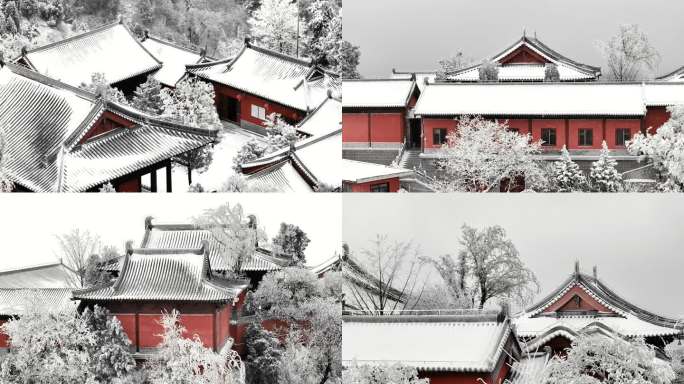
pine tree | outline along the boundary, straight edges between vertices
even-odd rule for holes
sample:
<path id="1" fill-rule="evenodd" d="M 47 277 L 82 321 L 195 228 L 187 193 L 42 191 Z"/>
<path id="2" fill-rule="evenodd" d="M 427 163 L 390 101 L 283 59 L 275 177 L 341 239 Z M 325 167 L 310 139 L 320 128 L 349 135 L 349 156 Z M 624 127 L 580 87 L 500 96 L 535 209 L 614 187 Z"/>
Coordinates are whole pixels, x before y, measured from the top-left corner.
<path id="1" fill-rule="evenodd" d="M 124 376 L 132 372 L 136 365 L 135 361 L 131 354 L 130 343 L 128 337 L 123 330 L 119 321 L 115 317 L 109 316 L 109 312 L 106 309 L 99 306 L 95 306 L 92 311 L 88 308 L 83 312 L 82 317 L 93 334 L 95 342 L 90 351 L 91 361 L 91 367 L 90 369 L 94 379 L 99 383 L 111 383 L 117 378 Z"/>
<path id="2" fill-rule="evenodd" d="M 334 71 L 339 74 L 342 79 L 357 79 L 361 77 L 357 68 L 359 64 L 361 53 L 359 47 L 353 45 L 347 41 L 343 41 L 339 46 L 336 56 L 337 60 L 336 66 L 332 67 Z"/>
<path id="3" fill-rule="evenodd" d="M 622 186 L 622 178 L 616 167 L 617 163 L 614 159 L 610 158 L 609 152 L 605 139 L 602 144 L 602 149 L 600 155 L 599 160 L 593 163 L 590 173 L 589 179 L 594 189 L 595 190 L 601 192 L 619 192 Z"/>
<path id="4" fill-rule="evenodd" d="M 304 252 L 310 241 L 306 233 L 298 226 L 291 224 L 281 223 L 279 231 L 276 237 L 274 237 L 272 241 L 274 250 L 277 255 L 286 256 L 292 258 L 292 265 L 303 265 L 306 261 Z"/>
<path id="5" fill-rule="evenodd" d="M 307 10 L 310 15 L 306 22 L 303 41 L 306 55 L 315 59 L 320 59 L 322 65 L 329 66 L 333 59 L 327 56 L 333 54 L 342 39 L 341 16 L 340 9 L 334 1 L 326 0 L 315 0 L 308 6 Z"/>
<path id="6" fill-rule="evenodd" d="M 134 93 L 132 104 L 136 108 L 148 113 L 158 115 L 162 113 L 164 106 L 161 95 L 162 88 L 160 83 L 150 75 L 145 82 L 138 86 Z"/>
<path id="7" fill-rule="evenodd" d="M 253 17 L 248 20 L 250 27 L 251 35 L 257 43 L 267 48 L 287 54 L 291 54 L 295 52 L 297 33 L 298 10 L 296 3 L 289 0 L 263 0 L 259 8 L 254 12 Z"/>
<path id="8" fill-rule="evenodd" d="M 570 157 L 570 155 L 565 145 L 564 145 L 561 152 L 561 159 L 555 162 L 552 169 L 552 178 L 559 192 L 566 192 L 585 191 L 588 186 L 586 177 L 577 164 Z"/>
<path id="9" fill-rule="evenodd" d="M 248 326 L 245 336 L 245 342 L 247 346 L 247 355 L 246 362 L 247 374 L 249 384 L 269 384 L 278 382 L 278 375 L 279 363 L 283 352 L 276 336 L 272 333 L 262 327 L 260 323 L 255 322 Z"/>

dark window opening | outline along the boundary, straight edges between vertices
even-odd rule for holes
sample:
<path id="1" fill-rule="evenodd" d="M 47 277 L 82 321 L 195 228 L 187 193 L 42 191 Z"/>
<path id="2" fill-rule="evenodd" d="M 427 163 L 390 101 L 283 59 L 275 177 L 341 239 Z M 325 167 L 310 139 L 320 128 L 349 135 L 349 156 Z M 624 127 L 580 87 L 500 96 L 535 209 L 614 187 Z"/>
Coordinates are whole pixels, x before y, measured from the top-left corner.
<path id="1" fill-rule="evenodd" d="M 616 131 L 616 139 L 615 141 L 617 146 L 625 146 L 627 141 L 631 140 L 630 130 L 626 128 L 618 128 Z"/>
<path id="2" fill-rule="evenodd" d="M 509 132 L 513 132 L 519 134 L 520 132 L 521 131 L 517 128 L 509 128 L 507 129 Z"/>
<path id="3" fill-rule="evenodd" d="M 447 128 L 437 128 L 433 129 L 433 144 L 436 145 L 441 145 L 446 143 L 447 132 Z"/>
<path id="4" fill-rule="evenodd" d="M 578 145 L 581 146 L 591 146 L 593 143 L 593 129 L 589 129 L 585 128 L 579 130 L 579 141 Z"/>
<path id="5" fill-rule="evenodd" d="M 372 184 L 370 187 L 370 192 L 389 192 L 389 183 L 382 183 L 378 184 Z"/>
<path id="6" fill-rule="evenodd" d="M 556 129 L 554 128 L 542 128 L 541 133 L 541 139 L 543 142 L 542 146 L 556 146 Z"/>

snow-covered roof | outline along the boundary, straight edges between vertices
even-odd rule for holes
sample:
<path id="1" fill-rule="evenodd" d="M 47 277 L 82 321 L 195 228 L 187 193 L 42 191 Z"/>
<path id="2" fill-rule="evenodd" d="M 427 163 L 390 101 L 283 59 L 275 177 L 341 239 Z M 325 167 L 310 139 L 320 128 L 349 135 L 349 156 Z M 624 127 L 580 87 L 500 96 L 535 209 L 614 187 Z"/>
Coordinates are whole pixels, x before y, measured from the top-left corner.
<path id="1" fill-rule="evenodd" d="M 531 352 L 524 355 L 519 361 L 515 362 L 511 368 L 510 383 L 513 384 L 538 384 L 541 382 L 545 382 L 546 374 L 545 370 L 551 357 L 550 353 L 540 352 Z"/>
<path id="2" fill-rule="evenodd" d="M 186 66 L 187 71 L 205 79 L 229 86 L 302 111 L 308 111 L 318 107 L 327 96 L 330 89 L 335 96 L 339 95 L 340 89 L 340 82 L 339 77 L 318 67 L 312 60 L 293 57 L 246 43 L 238 55 L 233 59 L 226 59 L 205 63 Z"/>
<path id="3" fill-rule="evenodd" d="M 650 82 L 644 84 L 644 101 L 647 106 L 661 106 L 684 105 L 684 82 Z"/>
<path id="4" fill-rule="evenodd" d="M 410 79 L 415 76 L 416 84 L 419 90 L 422 92 L 425 85 L 426 80 L 433 83 L 436 79 L 436 71 L 399 71 L 393 68 L 392 70 L 391 77 L 393 79 Z"/>
<path id="5" fill-rule="evenodd" d="M 141 44 L 153 55 L 162 62 L 162 67 L 153 74 L 153 77 L 162 84 L 171 87 L 175 87 L 176 83 L 186 74 L 186 65 L 200 63 L 203 59 L 200 53 L 160 39 L 151 36 L 144 39 Z"/>
<path id="6" fill-rule="evenodd" d="M 675 335 L 682 332 L 681 326 L 673 319 L 658 315 L 638 307 L 617 295 L 602 282 L 596 278 L 580 273 L 578 267 L 576 271 L 557 289 L 534 305 L 514 317 L 513 322 L 516 327 L 516 332 L 519 337 L 553 337 L 554 332 L 563 332 L 566 337 L 572 338 L 573 332 L 577 333 L 593 326 L 598 326 L 622 336 L 629 337 L 636 336 L 641 337 Z M 549 308 L 557 304 L 572 289 L 578 289 L 607 310 L 599 311 L 579 311 L 562 313 L 557 310 L 553 311 Z"/>
<path id="7" fill-rule="evenodd" d="M 669 81 L 676 82 L 680 81 L 684 82 L 684 65 L 676 70 L 670 73 L 657 78 L 657 80 Z"/>
<path id="8" fill-rule="evenodd" d="M 51 263 L 25 267 L 8 270 L 0 271 L 0 289 L 5 289 L 9 288 L 14 289 L 21 288 L 34 289 L 38 289 L 48 288 L 52 289 L 63 288 L 75 288 L 78 281 L 76 273 L 71 269 L 60 262 L 55 263 Z"/>
<path id="9" fill-rule="evenodd" d="M 643 116 L 646 112 L 640 84 L 590 83 L 471 83 L 467 84 L 451 83 L 434 83 L 426 86 L 415 107 L 415 114 L 421 116 L 438 115 L 442 116 L 465 115 L 504 116 L 565 116 L 569 115 L 584 116 Z"/>
<path id="10" fill-rule="evenodd" d="M 362 80 L 344 80 L 342 87 L 343 96 L 342 101 L 342 107 L 389 108 L 406 108 L 416 85 L 414 79 L 410 78 L 408 79 L 384 79 Z"/>
<path id="11" fill-rule="evenodd" d="M 344 182 L 359 183 L 363 183 L 392 178 L 403 177 L 407 177 L 412 175 L 413 171 L 405 168 L 397 167 L 393 167 L 377 164 L 346 159 L 343 159 L 343 166 L 342 179 Z"/>
<path id="12" fill-rule="evenodd" d="M 290 193 L 304 193 L 313 191 L 311 185 L 305 180 L 292 163 L 288 161 L 284 161 L 275 164 L 248 176 L 247 182 L 254 190 L 283 192 Z"/>
<path id="13" fill-rule="evenodd" d="M 342 119 L 341 104 L 340 100 L 332 97 L 328 97 L 313 111 L 303 120 L 297 124 L 296 130 L 312 136 L 323 135 L 336 131 L 342 128 Z"/>
<path id="14" fill-rule="evenodd" d="M 463 319 L 460 315 L 425 316 L 399 315 L 363 316 L 343 316 L 342 363 L 348 365 L 355 361 L 361 365 L 391 365 L 397 363 L 416 368 L 420 371 L 483 372 L 493 372 L 508 342 L 511 332 L 510 321 L 497 321 L 497 316 L 482 316 L 481 320 Z"/>
<path id="15" fill-rule="evenodd" d="M 146 300 L 230 302 L 236 297 L 248 286 L 248 282 L 227 280 L 213 275 L 210 265 L 207 251 L 204 246 L 199 249 L 129 249 L 125 255 L 120 274 L 115 281 L 100 286 L 74 291 L 74 298 L 82 300 Z"/>
<path id="16" fill-rule="evenodd" d="M 540 61 L 556 64 L 558 69 L 561 81 L 579 81 L 596 80 L 600 75 L 600 68 L 580 63 L 570 59 L 553 50 L 535 37 L 522 36 L 520 39 L 504 50 L 490 58 L 491 61 L 504 64 L 499 68 L 499 81 L 542 81 L 545 77 L 545 65 L 540 62 L 516 62 L 508 63 L 507 58 L 511 55 L 522 50 L 528 50 L 539 57 Z M 470 82 L 479 80 L 479 68 L 480 64 L 447 74 L 448 80 Z"/>
<path id="17" fill-rule="evenodd" d="M 72 288 L 36 288 L 32 289 L 26 288 L 0 288 L 0 316 L 13 316 L 20 315 L 30 306 L 35 306 L 43 311 L 51 312 L 75 312 L 79 302 L 72 299 Z"/>
<path id="18" fill-rule="evenodd" d="M 125 25 L 118 23 L 103 26 L 84 33 L 50 44 L 29 50 L 21 58 L 33 69 L 44 75 L 73 86 L 79 86 L 84 83 L 89 85 L 93 73 L 102 73 L 110 85 L 157 69 L 161 67 L 161 62 L 147 51 Z"/>
<path id="19" fill-rule="evenodd" d="M 83 191 L 159 162 L 208 144 L 216 140 L 217 130 L 195 129 L 170 120 L 148 115 L 131 107 L 103 100 L 90 93 L 60 82 L 13 64 L 7 64 L 0 71 L 0 125 L 5 128 L 8 156 L 7 169 L 8 177 L 16 183 L 36 192 L 67 191 L 72 192 Z M 118 129 L 92 137 L 83 142 L 83 138 L 100 119 L 105 112 L 113 113 L 132 123 L 133 129 Z"/>
<path id="20" fill-rule="evenodd" d="M 225 259 L 226 248 L 214 236 L 210 230 L 191 224 L 155 223 L 152 217 L 147 217 L 145 224 L 145 233 L 140 247 L 156 249 L 160 248 L 171 249 L 191 249 L 200 247 L 204 241 L 208 241 L 207 250 L 212 269 L 216 271 L 224 271 L 232 269 L 234 262 Z M 269 271 L 278 270 L 287 265 L 289 261 L 273 256 L 269 250 L 258 247 L 255 252 L 241 267 L 241 271 Z"/>

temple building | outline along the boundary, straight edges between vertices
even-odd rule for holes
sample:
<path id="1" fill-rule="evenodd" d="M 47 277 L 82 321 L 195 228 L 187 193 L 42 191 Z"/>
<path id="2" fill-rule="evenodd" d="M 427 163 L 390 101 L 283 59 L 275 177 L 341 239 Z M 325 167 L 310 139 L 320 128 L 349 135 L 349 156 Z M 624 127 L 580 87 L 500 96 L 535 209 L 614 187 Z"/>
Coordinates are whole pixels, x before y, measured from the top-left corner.
<path id="1" fill-rule="evenodd" d="M 20 317 L 27 310 L 30 305 L 49 312 L 75 311 L 79 302 L 72 300 L 72 290 L 79 285 L 78 275 L 71 269 L 60 262 L 50 263 L 15 269 L 0 271 L 0 326 L 12 318 Z M 11 347 L 7 335 L 0 331 L 0 355 L 9 352 Z"/>
<path id="2" fill-rule="evenodd" d="M 157 191 L 156 170 L 166 168 L 166 190 L 171 192 L 171 161 L 175 156 L 214 143 L 217 139 L 218 131 L 189 127 L 173 120 L 147 114 L 128 106 L 108 100 L 14 64 L 0 65 L 0 124 L 5 130 L 7 157 L 6 173 L 17 191 L 50 192 L 73 192 L 96 191 L 104 184 L 111 183 L 118 192 L 140 192 L 143 188 L 141 177 L 150 173 L 151 179 L 150 191 Z"/>
<path id="3" fill-rule="evenodd" d="M 329 89 L 335 96 L 340 97 L 341 82 L 338 76 L 329 72 L 310 59 L 293 57 L 271 50 L 255 46 L 247 40 L 240 51 L 235 57 L 186 66 L 187 72 L 213 84 L 216 96 L 215 102 L 220 118 L 254 131 L 260 134 L 265 134 L 265 124 L 268 116 L 275 113 L 292 125 L 296 125 L 309 113 L 318 107 L 328 96 Z"/>
<path id="4" fill-rule="evenodd" d="M 185 66 L 210 61 L 213 59 L 207 57 L 204 50 L 199 52 L 153 36 L 146 32 L 141 42 L 142 46 L 155 57 L 162 61 L 162 66 L 156 71 L 151 74 L 153 78 L 161 83 L 164 87 L 174 88 L 179 81 L 186 76 L 186 70 Z"/>
<path id="5" fill-rule="evenodd" d="M 641 338 L 661 351 L 663 347 L 684 333 L 683 325 L 676 320 L 650 312 L 633 304 L 610 289 L 598 278 L 595 267 L 593 276 L 580 273 L 578 262 L 573 273 L 557 289 L 541 300 L 513 318 L 516 333 L 526 350 L 533 352 L 549 347 L 555 353 L 562 353 L 580 333 L 604 335 L 606 337 Z"/>
<path id="6" fill-rule="evenodd" d="M 510 319 L 501 313 L 489 311 L 448 311 L 421 312 L 411 313 L 410 311 L 387 315 L 373 315 L 350 312 L 343 314 L 342 364 L 346 367 L 356 364 L 378 366 L 400 364 L 416 368 L 420 377 L 429 379 L 431 384 L 483 383 L 488 384 L 498 384 L 509 378 L 513 362 L 520 359 L 522 350 L 514 334 Z"/>
<path id="7" fill-rule="evenodd" d="M 103 74 L 108 84 L 121 90 L 125 94 L 130 95 L 138 85 L 145 82 L 148 75 L 162 68 L 163 63 L 150 53 L 127 27 L 121 21 L 99 27 L 78 35 L 39 47 L 23 51 L 21 55 L 16 61 L 39 73 L 77 88 L 84 84 L 90 84 L 94 73 Z"/>
<path id="8" fill-rule="evenodd" d="M 119 275 L 114 280 L 99 286 L 73 291 L 73 298 L 80 301 L 80 308 L 98 305 L 108 309 L 120 322 L 136 353 L 136 358 L 145 359 L 146 354 L 153 353 L 161 341 L 162 328 L 160 321 L 163 312 L 180 311 L 179 321 L 187 330 L 188 335 L 197 335 L 205 347 L 218 351 L 225 347 L 232 348 L 232 342 L 228 342 L 231 335 L 231 320 L 244 304 L 245 296 L 249 282 L 245 280 L 227 279 L 214 273 L 209 254 L 209 243 L 205 240 L 199 248 L 155 248 L 133 249 L 128 242 Z"/>
<path id="9" fill-rule="evenodd" d="M 558 69 L 559 81 L 566 82 L 581 82 L 598 80 L 601 74 L 601 68 L 580 63 L 570 59 L 553 50 L 543 43 L 536 37 L 530 37 L 523 35 L 520 39 L 510 46 L 487 60 L 498 65 L 498 82 L 540 82 L 545 80 L 547 68 L 551 65 Z M 482 64 L 472 66 L 446 73 L 447 80 L 462 82 L 480 82 L 480 69 Z"/>

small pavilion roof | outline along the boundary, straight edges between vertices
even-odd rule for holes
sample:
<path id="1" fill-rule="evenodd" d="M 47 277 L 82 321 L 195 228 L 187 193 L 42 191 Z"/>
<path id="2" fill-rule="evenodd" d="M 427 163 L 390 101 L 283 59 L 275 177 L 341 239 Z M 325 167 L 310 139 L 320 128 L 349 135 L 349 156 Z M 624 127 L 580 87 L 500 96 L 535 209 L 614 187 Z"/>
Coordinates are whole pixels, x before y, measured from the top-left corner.
<path id="1" fill-rule="evenodd" d="M 205 59 L 201 52 L 192 50 L 159 38 L 147 35 L 141 42 L 142 46 L 153 55 L 162 62 L 162 66 L 151 76 L 164 85 L 170 87 L 175 87 L 176 83 L 182 79 L 186 73 L 186 65 L 198 64 L 204 61 Z"/>
<path id="2" fill-rule="evenodd" d="M 516 315 L 513 320 L 519 337 L 533 338 L 538 337 L 551 337 L 560 331 L 567 337 L 572 338 L 574 333 L 597 327 L 625 337 L 637 337 L 668 336 L 680 334 L 683 327 L 678 321 L 650 312 L 631 303 L 618 295 L 597 278 L 580 273 L 578 265 L 576 271 L 557 289 L 544 298 L 521 313 Z M 555 304 L 571 290 L 579 289 L 611 312 L 577 311 L 573 313 L 549 312 L 545 311 Z"/>
<path id="3" fill-rule="evenodd" d="M 342 363 L 347 366 L 355 361 L 360 365 L 390 365 L 398 363 L 415 368 L 420 371 L 447 372 L 475 372 L 490 373 L 495 371 L 501 356 L 505 353 L 519 354 L 520 350 L 513 335 L 509 319 L 502 320 L 499 314 L 486 312 L 474 316 L 469 314 L 439 315 L 426 314 L 370 315 L 353 315 L 343 316 Z"/>
<path id="4" fill-rule="evenodd" d="M 139 75 L 151 72 L 162 67 L 162 63 L 147 50 L 124 24 L 116 22 L 99 27 L 84 33 L 53 43 L 26 51 L 21 57 L 29 67 L 44 75 L 76 87 L 84 83 L 89 85 L 93 73 L 102 73 L 110 85 Z"/>
<path id="5" fill-rule="evenodd" d="M 391 178 L 398 178 L 407 177 L 413 175 L 413 171 L 405 168 L 387 166 L 383 165 L 346 159 L 343 159 L 343 181 L 354 183 L 364 183 L 388 179 Z"/>
<path id="6" fill-rule="evenodd" d="M 316 65 L 311 59 L 294 57 L 270 50 L 252 45 L 247 41 L 236 57 L 186 66 L 187 71 L 207 80 L 226 85 L 237 89 L 301 111 L 307 112 L 319 106 L 330 90 L 336 95 L 340 94 L 340 77 Z"/>
<path id="7" fill-rule="evenodd" d="M 208 244 L 205 242 L 200 249 L 128 249 L 124 257 L 120 273 L 116 280 L 100 286 L 74 291 L 73 297 L 80 300 L 99 301 L 187 301 L 232 302 L 248 285 L 247 281 L 228 280 L 214 275 L 211 269 L 208 252 Z"/>
<path id="8" fill-rule="evenodd" d="M 502 62 L 510 55 L 522 49 L 529 50 L 539 57 L 540 61 L 556 64 L 559 72 L 561 81 L 578 81 L 597 80 L 601 73 L 600 68 L 580 63 L 566 57 L 552 49 L 535 37 L 529 37 L 524 35 L 512 45 L 490 58 L 494 62 Z M 545 64 L 538 62 L 533 63 L 504 63 L 499 69 L 499 81 L 543 81 L 545 77 Z M 470 82 L 479 80 L 479 68 L 480 64 L 446 74 L 449 80 Z"/>
<path id="9" fill-rule="evenodd" d="M 406 78 L 392 79 L 377 79 L 345 80 L 343 83 L 343 95 L 342 106 L 345 108 L 406 108 L 416 88 L 415 75 L 407 79 Z"/>
<path id="10" fill-rule="evenodd" d="M 214 142 L 218 131 L 192 128 L 175 121 L 146 114 L 131 107 L 102 99 L 91 93 L 54 80 L 14 64 L 8 64 L 0 69 L 0 125 L 5 128 L 9 160 L 7 166 L 8 177 L 16 183 L 36 192 L 76 192 L 83 191 L 180 154 Z M 106 111 L 133 123 L 133 128 L 112 130 L 106 133 L 82 140 Z"/>

